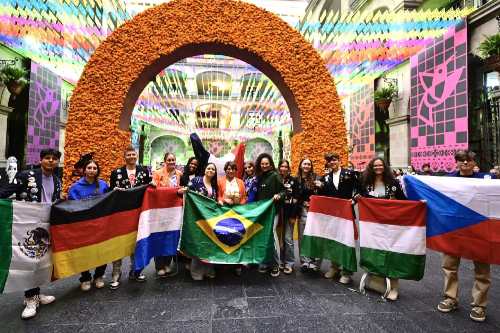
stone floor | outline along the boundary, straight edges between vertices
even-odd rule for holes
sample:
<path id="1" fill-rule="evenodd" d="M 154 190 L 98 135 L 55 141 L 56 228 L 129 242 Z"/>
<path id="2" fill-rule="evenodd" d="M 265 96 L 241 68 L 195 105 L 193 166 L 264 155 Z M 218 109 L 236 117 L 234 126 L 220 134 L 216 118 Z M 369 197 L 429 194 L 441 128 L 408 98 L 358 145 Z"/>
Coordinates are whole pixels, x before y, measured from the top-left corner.
<path id="1" fill-rule="evenodd" d="M 435 308 L 440 299 L 442 280 L 439 254 L 431 252 L 428 256 L 425 278 L 421 282 L 401 281 L 400 298 L 397 302 L 385 302 L 376 294 L 362 295 L 355 290 L 322 278 L 318 275 L 295 273 L 290 276 L 283 275 L 275 279 L 254 271 L 245 271 L 242 277 L 235 277 L 231 271 L 220 271 L 213 281 L 193 282 L 183 269 L 177 276 L 162 280 L 155 278 L 151 264 L 146 273 L 150 280 L 142 284 L 126 281 L 119 290 L 112 291 L 107 288 L 86 293 L 80 292 L 77 277 L 55 282 L 41 291 L 57 296 L 57 301 L 53 304 L 42 307 L 37 317 L 28 321 L 20 320 L 22 294 L 0 295 L 0 332 L 244 332 L 468 332 L 500 332 L 500 270 L 498 266 L 493 267 L 493 277 L 487 321 L 481 324 L 473 322 L 468 318 L 473 269 L 470 261 L 464 261 L 461 271 L 461 308 L 450 314 L 441 314 Z M 361 273 L 354 274 L 355 285 L 359 284 Z"/>

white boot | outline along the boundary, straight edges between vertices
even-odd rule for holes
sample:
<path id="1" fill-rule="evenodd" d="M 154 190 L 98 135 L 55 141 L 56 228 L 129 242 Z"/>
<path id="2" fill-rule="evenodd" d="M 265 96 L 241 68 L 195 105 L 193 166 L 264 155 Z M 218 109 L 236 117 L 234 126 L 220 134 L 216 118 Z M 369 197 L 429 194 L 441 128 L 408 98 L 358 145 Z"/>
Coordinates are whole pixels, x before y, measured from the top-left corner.
<path id="1" fill-rule="evenodd" d="M 45 305 L 47 305 L 53 303 L 56 299 L 55 297 L 50 295 L 46 295 L 40 294 L 39 296 L 39 300 L 40 304 Z"/>
<path id="2" fill-rule="evenodd" d="M 24 303 L 25 307 L 21 315 L 22 320 L 23 319 L 29 319 L 35 317 L 37 313 L 37 309 L 38 309 L 40 303 L 40 299 L 39 295 L 35 295 L 35 296 L 29 298 L 25 298 Z"/>

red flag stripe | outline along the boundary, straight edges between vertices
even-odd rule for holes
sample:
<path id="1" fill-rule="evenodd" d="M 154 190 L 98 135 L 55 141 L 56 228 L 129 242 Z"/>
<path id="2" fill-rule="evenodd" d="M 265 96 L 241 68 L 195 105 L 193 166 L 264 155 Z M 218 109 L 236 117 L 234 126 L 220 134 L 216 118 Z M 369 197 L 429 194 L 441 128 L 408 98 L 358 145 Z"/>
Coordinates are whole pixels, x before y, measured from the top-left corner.
<path id="1" fill-rule="evenodd" d="M 358 200 L 359 208 L 360 221 L 377 223 L 404 226 L 426 226 L 426 207 L 425 203 L 419 201 L 401 200 L 391 200 L 367 198 L 361 198 Z"/>
<path id="2" fill-rule="evenodd" d="M 330 197 L 318 196 L 311 196 L 309 212 L 312 212 L 339 217 L 350 221 L 354 220 L 352 208 L 351 200 Z"/>
<path id="3" fill-rule="evenodd" d="M 152 209 L 165 208 L 178 207 L 183 205 L 182 197 L 177 194 L 178 188 L 157 188 L 149 187 L 146 191 L 141 208 L 143 211 Z"/>
<path id="4" fill-rule="evenodd" d="M 474 225 L 436 236 L 427 238 L 427 247 L 436 251 L 484 263 L 496 264 L 500 264 L 500 239 L 498 235 L 500 235 L 500 220 L 496 219 L 491 219 Z"/>
<path id="5" fill-rule="evenodd" d="M 75 249 L 95 244 L 123 235 L 133 232 L 137 232 L 139 216 L 141 210 L 138 208 L 132 210 L 124 211 L 91 220 L 84 221 L 67 224 L 55 225 L 50 227 L 52 242 L 52 252 L 57 252 Z"/>

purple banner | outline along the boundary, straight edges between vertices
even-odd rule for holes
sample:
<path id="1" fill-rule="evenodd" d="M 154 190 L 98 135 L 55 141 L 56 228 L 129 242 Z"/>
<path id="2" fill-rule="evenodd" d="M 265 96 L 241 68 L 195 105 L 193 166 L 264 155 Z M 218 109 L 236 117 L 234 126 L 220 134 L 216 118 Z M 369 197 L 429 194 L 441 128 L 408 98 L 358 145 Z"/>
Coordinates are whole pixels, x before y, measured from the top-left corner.
<path id="1" fill-rule="evenodd" d="M 423 50 L 410 59 L 411 67 L 411 98 L 410 102 L 411 142 L 411 165 L 420 170 L 423 163 L 430 163 L 432 171 L 451 171 L 455 169 L 454 153 L 459 149 L 468 149 L 468 105 L 467 82 L 467 23 L 462 22 L 429 45 Z"/>
<path id="2" fill-rule="evenodd" d="M 42 149 L 47 148 L 59 149 L 60 112 L 61 106 L 61 78 L 54 74 L 54 73 L 32 61 L 31 65 L 29 95 L 28 122 L 27 134 L 26 157 L 26 164 L 31 165 L 38 164 L 40 160 L 39 154 Z"/>
<path id="3" fill-rule="evenodd" d="M 352 151 L 350 155 L 350 161 L 352 162 L 356 169 L 360 170 L 364 169 L 366 165 L 375 155 L 375 120 L 374 101 L 373 97 L 374 93 L 373 84 L 367 84 L 350 96 L 350 130 Z"/>

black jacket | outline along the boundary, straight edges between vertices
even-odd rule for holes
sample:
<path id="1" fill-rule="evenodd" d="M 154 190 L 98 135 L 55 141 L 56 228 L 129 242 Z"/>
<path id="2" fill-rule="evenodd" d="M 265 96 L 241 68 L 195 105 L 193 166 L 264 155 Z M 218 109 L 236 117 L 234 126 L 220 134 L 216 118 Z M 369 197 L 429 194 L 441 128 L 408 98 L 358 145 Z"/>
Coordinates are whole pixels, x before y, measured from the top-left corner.
<path id="1" fill-rule="evenodd" d="M 299 210 L 299 203 L 300 197 L 299 189 L 300 189 L 298 181 L 296 177 L 290 175 L 285 178 L 282 178 L 285 191 L 284 204 L 283 209 L 284 207 L 284 213 L 287 218 L 294 217 L 298 216 Z"/>
<path id="2" fill-rule="evenodd" d="M 110 177 L 110 189 L 119 188 L 127 189 L 132 187 L 127 174 L 126 166 L 113 170 Z M 149 171 L 146 167 L 140 165 L 136 165 L 136 178 L 134 187 L 143 185 L 151 183 L 151 177 Z"/>
<path id="3" fill-rule="evenodd" d="M 352 170 L 341 168 L 339 179 L 338 189 L 336 188 L 333 182 L 333 171 L 321 177 L 321 181 L 323 185 L 319 192 L 320 195 L 339 198 L 347 199 L 351 199 L 358 191 L 359 186 L 357 174 Z"/>
<path id="4" fill-rule="evenodd" d="M 360 186 L 360 193 L 363 197 L 367 197 L 385 199 L 390 199 L 405 200 L 407 199 L 402 189 L 400 182 L 396 178 L 389 184 L 385 184 L 385 197 L 377 197 L 373 196 L 374 187 L 372 185 L 364 186 Z"/>
<path id="5" fill-rule="evenodd" d="M 16 200 L 32 202 L 41 202 L 43 189 L 42 182 L 42 169 L 25 170 L 17 174 L 13 183 L 9 184 L 0 188 L 0 198 L 9 198 L 12 194 L 16 194 Z M 52 199 L 52 203 L 60 199 L 62 188 L 61 180 L 53 173 L 54 189 Z"/>

